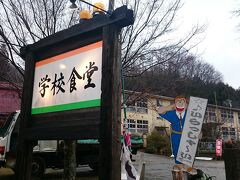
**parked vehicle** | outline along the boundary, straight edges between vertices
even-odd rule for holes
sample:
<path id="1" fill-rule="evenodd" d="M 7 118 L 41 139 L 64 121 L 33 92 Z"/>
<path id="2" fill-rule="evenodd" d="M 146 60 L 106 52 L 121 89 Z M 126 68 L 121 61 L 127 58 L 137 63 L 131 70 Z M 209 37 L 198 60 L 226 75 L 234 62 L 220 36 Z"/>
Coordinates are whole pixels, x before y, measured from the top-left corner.
<path id="1" fill-rule="evenodd" d="M 64 145 L 62 140 L 51 140 L 46 141 L 38 141 L 36 145 L 33 150 L 32 167 L 32 175 L 37 176 L 42 176 L 44 173 L 46 168 L 63 168 L 64 152 L 64 148 L 63 150 Z M 17 146 L 18 135 L 18 131 L 20 119 L 20 111 L 16 111 L 18 112 L 11 113 L 3 125 L 0 129 L 0 167 L 9 167 L 14 170 L 16 162 Z M 87 139 L 83 140 L 77 140 L 76 145 L 77 143 L 76 150 L 76 160 L 77 166 L 82 165 L 87 165 L 94 170 L 98 170 L 99 147 L 99 143 L 97 139 Z M 141 148 L 143 144 L 143 139 L 140 137 L 132 137 L 132 153 L 135 154 L 137 153 L 137 149 Z"/>

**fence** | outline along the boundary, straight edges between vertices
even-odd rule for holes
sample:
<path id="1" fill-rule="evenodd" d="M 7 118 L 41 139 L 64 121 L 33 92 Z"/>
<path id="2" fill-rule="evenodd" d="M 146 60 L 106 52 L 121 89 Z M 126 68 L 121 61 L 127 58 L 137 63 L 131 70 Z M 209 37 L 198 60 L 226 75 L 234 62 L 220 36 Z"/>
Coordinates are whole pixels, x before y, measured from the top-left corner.
<path id="1" fill-rule="evenodd" d="M 199 142 L 198 149 L 198 151 L 215 151 L 216 143 L 217 142 Z"/>

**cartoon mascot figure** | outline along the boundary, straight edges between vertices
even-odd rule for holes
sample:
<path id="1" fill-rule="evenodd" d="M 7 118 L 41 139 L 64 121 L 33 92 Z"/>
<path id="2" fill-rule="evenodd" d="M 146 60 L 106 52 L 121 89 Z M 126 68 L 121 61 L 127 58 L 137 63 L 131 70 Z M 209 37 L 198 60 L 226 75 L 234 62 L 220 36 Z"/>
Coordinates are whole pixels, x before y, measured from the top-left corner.
<path id="1" fill-rule="evenodd" d="M 164 107 L 160 107 L 158 110 L 158 114 L 161 115 L 159 116 L 165 119 L 171 123 L 171 137 L 172 149 L 176 164 L 181 164 L 180 162 L 176 160 L 180 142 L 185 121 L 187 105 L 187 101 L 185 97 L 183 96 L 179 96 L 174 99 L 174 103 L 175 104 Z"/>

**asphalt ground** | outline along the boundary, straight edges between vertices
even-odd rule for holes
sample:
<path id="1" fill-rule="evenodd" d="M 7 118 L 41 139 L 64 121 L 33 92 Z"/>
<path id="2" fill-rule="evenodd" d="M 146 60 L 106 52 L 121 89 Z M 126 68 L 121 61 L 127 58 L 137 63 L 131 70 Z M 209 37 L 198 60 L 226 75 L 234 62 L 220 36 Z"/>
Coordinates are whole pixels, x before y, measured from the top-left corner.
<path id="1" fill-rule="evenodd" d="M 171 170 L 174 164 L 174 162 L 173 158 L 168 157 L 159 155 L 149 154 L 141 152 L 137 152 L 139 153 L 133 158 L 137 161 L 134 162 L 134 166 L 138 169 L 138 167 L 141 157 L 146 164 L 145 169 L 145 180 L 171 180 L 172 178 Z M 194 167 L 200 169 L 207 174 L 211 176 L 215 176 L 217 180 L 226 180 L 225 175 L 225 171 L 224 162 L 222 161 L 217 161 L 213 160 L 209 161 L 196 160 L 194 164 Z M 76 180 L 98 180 L 98 176 L 97 176 L 96 172 L 92 171 L 88 166 L 80 166 L 77 170 L 77 175 Z M 63 170 L 59 170 L 47 169 L 45 175 L 41 178 L 32 178 L 32 180 L 41 180 L 39 179 L 48 180 L 56 180 L 63 179 Z M 0 180 L 15 180 L 14 176 L 14 172 L 10 169 L 4 168 L 0 168 Z"/>
<path id="2" fill-rule="evenodd" d="M 145 169 L 145 180 L 171 180 L 172 178 L 172 174 L 171 170 L 175 163 L 174 164 L 174 159 L 166 156 L 164 156 L 152 154 L 143 153 L 143 160 L 146 164 Z M 210 176 L 216 176 L 215 180 L 226 180 L 225 175 L 225 169 L 224 162 L 222 161 L 218 161 L 212 160 L 210 161 L 196 160 L 194 164 L 194 167 L 200 169 L 205 173 Z M 139 161 L 142 152 L 138 152 L 138 154 L 135 158 L 137 159 L 134 163 L 136 167 Z"/>
<path id="3" fill-rule="evenodd" d="M 87 166 L 79 166 L 81 167 L 77 168 L 76 180 L 98 180 L 97 174 Z M 59 180 L 63 179 L 63 170 L 61 170 L 47 169 L 43 177 L 42 178 L 34 177 L 33 176 L 32 180 Z M 6 168 L 0 168 L 0 180 L 15 180 L 14 172 L 10 169 Z"/>

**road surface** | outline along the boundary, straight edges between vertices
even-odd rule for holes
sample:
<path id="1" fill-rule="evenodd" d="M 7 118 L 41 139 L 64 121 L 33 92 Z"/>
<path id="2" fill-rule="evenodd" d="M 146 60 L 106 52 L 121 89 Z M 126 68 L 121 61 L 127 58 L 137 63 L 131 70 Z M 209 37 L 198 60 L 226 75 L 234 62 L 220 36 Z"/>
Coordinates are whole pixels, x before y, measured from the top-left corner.
<path id="1" fill-rule="evenodd" d="M 143 153 L 143 158 L 146 164 L 145 175 L 145 180 L 168 180 L 172 179 L 171 170 L 174 164 L 174 159 L 169 157 L 158 155 Z M 225 175 L 225 171 L 224 162 L 222 161 L 216 161 L 214 160 L 210 161 L 196 160 L 194 166 L 196 168 L 200 169 L 210 176 L 216 176 L 215 180 L 226 180 Z M 140 158 L 140 154 L 143 152 L 138 152 L 138 155 L 134 158 L 136 158 L 136 162 L 134 162 L 135 166 L 137 166 L 137 164 Z"/>
<path id="2" fill-rule="evenodd" d="M 142 153 L 143 153 L 143 162 L 144 160 L 146 164 L 145 175 L 145 180 L 171 180 L 172 177 L 171 172 L 172 166 L 174 165 L 174 161 L 172 158 L 164 156 L 144 153 L 142 152 L 138 152 L 138 154 L 134 157 L 136 161 L 134 163 L 136 170 Z M 206 161 L 196 160 L 194 166 L 202 170 L 207 174 L 212 176 L 216 176 L 216 180 L 226 180 L 225 175 L 224 161 Z M 87 166 L 82 166 L 78 168 L 77 169 L 77 176 L 76 180 L 96 180 L 98 179 L 97 174 L 93 171 Z M 63 175 L 63 170 L 57 170 L 47 169 L 46 173 L 42 179 L 45 180 L 55 180 L 62 179 Z M 3 180 L 14 180 L 14 174 L 12 170 L 4 168 L 0 168 L 0 179 Z M 36 178 L 33 180 L 40 180 L 40 178 Z"/>

